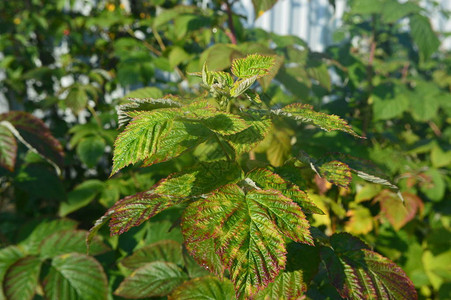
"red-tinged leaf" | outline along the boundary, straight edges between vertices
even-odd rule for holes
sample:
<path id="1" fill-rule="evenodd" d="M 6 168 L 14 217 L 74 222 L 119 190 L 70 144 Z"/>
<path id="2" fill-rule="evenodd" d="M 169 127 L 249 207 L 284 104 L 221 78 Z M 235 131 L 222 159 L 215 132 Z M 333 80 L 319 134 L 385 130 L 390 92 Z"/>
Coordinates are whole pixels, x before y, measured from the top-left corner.
<path id="1" fill-rule="evenodd" d="M 419 197 L 411 193 L 403 192 L 402 195 L 404 199 L 404 203 L 400 202 L 397 194 L 389 190 L 382 190 L 377 197 L 373 200 L 380 203 L 382 215 L 386 217 L 392 226 L 397 230 L 401 229 L 402 227 L 414 218 L 418 211 L 421 211 L 423 208 L 423 203 Z"/>
<path id="2" fill-rule="evenodd" d="M 23 143 L 31 150 L 42 156 L 59 170 L 62 168 L 64 155 L 62 147 L 58 140 L 54 138 L 46 125 L 39 119 L 29 113 L 18 111 L 12 111 L 0 115 L 0 123 L 6 127 Z"/>
<path id="3" fill-rule="evenodd" d="M 24 256 L 24 254 L 20 248 L 16 246 L 9 246 L 2 249 L 0 249 L 0 282 L 3 282 L 4 277 L 9 267 L 15 263 Z M 5 299 L 6 295 L 5 297 L 3 289 L 3 284 L 1 284 L 0 287 L 0 299 Z"/>
<path id="4" fill-rule="evenodd" d="M 111 236 L 124 233 L 134 226 L 138 226 L 151 217 L 168 208 L 176 204 L 176 203 L 172 197 L 156 194 L 152 191 L 148 191 L 129 196 L 120 200 L 105 214 L 111 217 L 109 225 Z"/>
<path id="5" fill-rule="evenodd" d="M 121 283 L 114 293 L 115 295 L 127 298 L 143 298 L 150 297 L 165 296 L 172 292 L 177 286 L 187 279 L 187 276 L 180 267 L 172 263 L 159 261 L 146 264 L 140 268 L 137 269 Z"/>
<path id="6" fill-rule="evenodd" d="M 299 205 L 306 213 L 324 214 L 324 212 L 320 209 L 310 200 L 308 196 L 304 191 L 300 190 L 298 186 L 285 180 L 277 174 L 270 171 L 271 170 L 261 168 L 250 171 L 246 176 L 257 184 L 260 188 L 267 189 L 274 189 L 282 192 L 283 195 L 289 198 Z"/>
<path id="7" fill-rule="evenodd" d="M 22 300 L 33 299 L 38 282 L 41 265 L 41 261 L 38 257 L 28 256 L 20 259 L 10 266 L 4 278 L 3 287 L 5 295 L 7 300 Z"/>
<path id="8" fill-rule="evenodd" d="M 121 261 L 122 265 L 129 269 L 137 269 L 147 263 L 158 261 L 170 262 L 178 265 L 183 267 L 184 263 L 182 253 L 182 245 L 176 241 L 170 240 L 163 240 L 158 242 L 147 245 L 133 252 L 131 256 L 127 257 Z"/>
<path id="9" fill-rule="evenodd" d="M 0 124 L 0 166 L 4 167 L 10 171 L 14 170 L 17 152 L 17 143 L 14 136 L 8 128 Z"/>
<path id="10" fill-rule="evenodd" d="M 356 137 L 363 138 L 357 134 L 346 121 L 335 115 L 330 115 L 320 112 L 314 111 L 312 106 L 307 104 L 294 103 L 286 106 L 280 110 L 276 110 L 272 111 L 275 115 L 280 115 L 300 121 L 305 122 L 311 122 L 315 125 L 326 131 L 330 131 L 339 130 L 350 134 Z"/>
<path id="11" fill-rule="evenodd" d="M 375 252 L 369 250 L 367 245 L 366 245 L 358 239 L 346 233 L 334 234 L 330 239 L 332 248 L 324 247 L 321 251 L 321 256 L 326 265 L 330 280 L 342 297 L 350 299 L 417 299 L 416 291 L 413 284 L 401 268 L 388 259 Z"/>
<path id="12" fill-rule="evenodd" d="M 235 298 L 235 294 L 234 290 L 233 285 L 229 280 L 225 278 L 221 280 L 216 277 L 210 276 L 203 276 L 205 277 L 196 278 L 185 282 L 176 289 L 169 295 L 168 300 L 199 300 L 206 299 L 225 300 L 230 300 Z"/>
<path id="13" fill-rule="evenodd" d="M 229 269 L 230 275 L 235 286 L 237 298 L 253 296 L 257 291 L 273 281 L 285 264 L 285 254 L 284 235 L 288 235 L 295 240 L 310 244 L 313 242 L 308 229 L 308 224 L 299 206 L 276 190 L 251 190 L 246 194 L 236 185 L 228 185 L 221 188 L 216 192 L 209 195 L 207 199 L 194 202 L 186 209 L 182 219 L 182 228 L 188 249 L 193 253 L 195 258 L 202 264 L 202 253 L 196 253 L 197 248 L 193 247 L 196 243 L 212 240 L 224 266 Z"/>
<path id="14" fill-rule="evenodd" d="M 348 187 L 351 182 L 352 178 L 351 171 L 349 167 L 344 163 L 339 161 L 333 160 L 335 161 L 330 161 L 320 165 L 318 168 L 319 174 L 323 177 L 329 182 L 342 187 Z"/>
<path id="15" fill-rule="evenodd" d="M 307 285 L 303 279 L 303 275 L 302 271 L 296 271 L 288 272 L 284 271 L 279 274 L 275 281 L 270 283 L 266 288 L 262 290 L 255 296 L 254 300 L 267 300 L 274 299 L 295 300 L 300 299 L 307 289 Z"/>
<path id="16" fill-rule="evenodd" d="M 43 281 L 45 298 L 51 300 L 72 300 L 87 299 L 106 300 L 108 297 L 108 284 L 106 275 L 100 263 L 93 258 L 89 256 L 77 253 L 71 253 L 58 256 L 53 259 L 48 274 Z"/>

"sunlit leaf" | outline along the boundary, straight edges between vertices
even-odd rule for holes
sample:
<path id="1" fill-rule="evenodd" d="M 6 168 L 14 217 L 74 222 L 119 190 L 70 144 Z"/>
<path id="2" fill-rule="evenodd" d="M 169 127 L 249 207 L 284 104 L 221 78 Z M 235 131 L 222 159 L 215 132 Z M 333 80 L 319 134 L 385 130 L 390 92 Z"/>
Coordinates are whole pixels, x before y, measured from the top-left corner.
<path id="1" fill-rule="evenodd" d="M 296 185 L 288 182 L 281 177 L 277 174 L 271 171 L 266 169 L 260 168 L 261 169 L 256 169 L 248 173 L 246 176 L 253 181 L 260 187 L 264 189 L 274 189 L 280 191 L 285 196 L 289 198 L 299 205 L 306 213 L 311 213 L 324 214 L 324 212 L 315 205 L 309 198 L 307 194 L 303 191 Z"/>
<path id="2" fill-rule="evenodd" d="M 440 41 L 437 36 L 433 30 L 430 22 L 428 18 L 419 14 L 415 14 L 409 17 L 410 23 L 410 32 L 414 41 L 418 48 L 420 53 L 420 56 L 424 62 L 429 59 L 431 55 L 437 51 L 440 45 Z"/>
<path id="3" fill-rule="evenodd" d="M 323 113 L 314 111 L 312 106 L 307 104 L 294 103 L 286 106 L 279 110 L 273 110 L 272 113 L 296 120 L 304 122 L 311 122 L 315 125 L 326 131 L 339 130 L 350 134 L 356 137 L 360 137 L 351 127 L 346 121 L 335 115 L 330 115 Z"/>
<path id="4" fill-rule="evenodd" d="M 294 271 L 290 272 L 282 271 L 279 275 L 274 282 L 269 283 L 268 286 L 257 294 L 254 299 L 257 300 L 282 299 L 291 300 L 295 300 L 299 299 L 305 293 L 307 289 L 307 285 L 303 280 L 303 276 L 301 271 Z"/>
<path id="5" fill-rule="evenodd" d="M 276 190 L 253 190 L 245 194 L 237 185 L 227 185 L 211 195 L 206 199 L 192 203 L 185 211 L 182 222 L 182 229 L 185 237 L 187 248 L 191 251 L 195 258 L 203 253 L 196 253 L 191 245 L 210 239 L 214 239 L 214 245 L 225 267 L 229 269 L 231 278 L 234 283 L 236 291 L 238 297 L 245 295 L 249 296 L 255 294 L 259 288 L 264 287 L 275 278 L 285 264 L 285 249 L 283 235 L 287 236 L 296 241 L 313 244 L 308 227 L 308 223 L 299 206 Z"/>
<path id="6" fill-rule="evenodd" d="M 248 78 L 257 77 L 254 79 L 264 76 L 268 74 L 269 70 L 274 64 L 274 60 L 275 60 L 273 56 L 265 56 L 257 54 L 253 54 L 247 56 L 243 58 L 233 60 L 232 65 L 231 71 L 236 77 L 243 78 Z"/>

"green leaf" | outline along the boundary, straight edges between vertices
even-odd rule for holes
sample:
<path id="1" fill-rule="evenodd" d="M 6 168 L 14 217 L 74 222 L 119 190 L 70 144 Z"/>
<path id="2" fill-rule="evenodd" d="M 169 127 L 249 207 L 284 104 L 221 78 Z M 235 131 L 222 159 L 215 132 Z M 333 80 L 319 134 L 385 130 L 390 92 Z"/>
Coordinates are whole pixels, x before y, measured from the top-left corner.
<path id="1" fill-rule="evenodd" d="M 252 0 L 252 2 L 254 9 L 255 15 L 255 19 L 256 19 L 262 15 L 263 13 L 272 8 L 277 1 L 278 0 Z"/>
<path id="2" fill-rule="evenodd" d="M 118 235 L 128 231 L 131 227 L 140 225 L 149 218 L 170 207 L 177 203 L 172 197 L 156 194 L 152 191 L 148 191 L 129 196 L 118 201 L 105 215 L 111 218 L 109 224 L 111 235 Z"/>
<path id="3" fill-rule="evenodd" d="M 230 145 L 234 149 L 237 156 L 252 150 L 264 139 L 269 132 L 271 128 L 271 120 L 264 118 L 259 117 L 255 115 L 248 113 L 250 114 L 240 114 L 240 117 L 246 121 L 250 126 L 246 129 L 238 133 L 232 135 L 224 136 L 224 138 Z"/>
<path id="4" fill-rule="evenodd" d="M 384 84 L 379 85 L 375 87 L 372 99 L 374 103 L 373 106 L 373 118 L 375 121 L 382 120 L 387 120 L 399 117 L 408 109 L 409 105 L 409 101 L 408 97 L 409 93 L 403 85 L 399 84 L 395 85 L 394 87 L 390 84 Z"/>
<path id="5" fill-rule="evenodd" d="M 417 46 L 419 50 L 422 61 L 427 61 L 430 57 L 433 54 L 437 51 L 440 45 L 440 41 L 437 36 L 433 30 L 430 22 L 428 18 L 419 14 L 414 14 L 409 18 L 410 22 L 410 32 L 414 41 Z"/>
<path id="6" fill-rule="evenodd" d="M 447 251 L 440 253 L 435 254 L 429 250 L 424 251 L 422 256 L 422 260 L 425 272 L 435 290 L 438 290 L 451 279 L 451 263 L 450 265 L 451 258 L 451 251 L 448 249 Z"/>
<path id="7" fill-rule="evenodd" d="M 241 79 L 236 81 L 233 85 L 232 89 L 230 89 L 230 95 L 233 97 L 238 97 L 250 88 L 256 80 L 257 78 L 257 76 L 253 76 L 253 77 Z"/>
<path id="8" fill-rule="evenodd" d="M 307 194 L 303 191 L 296 185 L 283 179 L 283 178 L 267 169 L 262 168 L 253 170 L 245 176 L 250 179 L 256 183 L 260 187 L 264 189 L 272 189 L 280 191 L 284 196 L 290 198 L 294 202 L 298 204 L 306 213 L 315 213 L 323 215 L 325 213 L 315 205 L 309 198 Z"/>
<path id="9" fill-rule="evenodd" d="M 363 242 L 347 233 L 334 234 L 330 239 L 331 248 L 325 246 L 321 251 L 321 256 L 326 265 L 330 280 L 342 297 L 350 299 L 416 299 L 417 295 L 413 284 L 401 268 L 388 259 L 375 252 L 371 251 Z"/>
<path id="10" fill-rule="evenodd" d="M 267 287 L 259 292 L 254 299 L 257 300 L 278 299 L 282 299 L 293 300 L 300 299 L 307 289 L 307 285 L 303 279 L 303 275 L 301 271 L 294 271 L 290 272 L 283 271 L 279 275 L 274 282 L 269 283 Z"/>
<path id="11" fill-rule="evenodd" d="M 179 102 L 177 98 L 169 96 L 161 98 L 152 98 L 142 97 L 141 94 L 147 95 L 148 91 L 143 91 L 141 89 L 127 95 L 136 95 L 136 97 L 129 97 L 129 102 L 118 106 L 117 108 L 118 120 L 118 128 L 122 127 L 128 124 L 132 119 L 129 114 L 130 112 L 143 111 L 151 111 L 156 109 L 165 108 L 174 108 L 181 107 L 182 104 Z"/>
<path id="12" fill-rule="evenodd" d="M 69 300 L 88 299 L 97 300 L 107 299 L 108 289 L 107 278 L 102 267 L 94 258 L 84 255 L 76 253 L 70 253 L 58 256 L 52 260 L 51 266 L 48 274 L 44 280 L 44 291 L 46 299 L 55 300 L 65 299 Z"/>
<path id="13" fill-rule="evenodd" d="M 143 88 L 137 89 L 130 92 L 125 95 L 124 98 L 128 99 L 132 98 L 133 99 L 158 99 L 163 98 L 163 94 L 162 90 L 156 87 L 145 87 Z"/>
<path id="14" fill-rule="evenodd" d="M 0 249 L 0 282 L 4 283 L 4 277 L 9 267 L 15 263 L 24 256 L 24 255 L 19 247 L 15 246 L 9 246 L 4 248 Z M 3 289 L 3 284 L 1 284 L 0 287 L 0 299 L 5 299 L 5 297 Z"/>
<path id="15" fill-rule="evenodd" d="M 239 78 L 247 79 L 254 78 L 256 79 L 264 76 L 268 74 L 270 68 L 274 65 L 275 61 L 274 56 L 264 56 L 257 54 L 253 54 L 247 56 L 243 58 L 233 60 L 231 70 L 234 75 Z"/>
<path id="16" fill-rule="evenodd" d="M 88 104 L 88 96 L 87 91 L 84 87 L 77 84 L 75 84 L 75 85 L 71 87 L 65 99 L 67 107 L 69 107 L 75 115 L 78 115 L 81 111 L 85 109 Z"/>
<path id="17" fill-rule="evenodd" d="M 412 111 L 412 115 L 416 121 L 426 122 L 434 118 L 439 108 L 440 104 L 440 100 L 439 95 L 440 91 L 435 83 L 419 81 L 416 85 L 415 91 L 410 94 L 409 99 L 410 103 L 410 107 Z"/>
<path id="18" fill-rule="evenodd" d="M 442 200 L 445 194 L 446 188 L 446 184 L 441 173 L 438 169 L 431 168 L 424 173 L 426 176 L 426 182 L 422 183 L 420 188 L 423 193 L 430 199 L 437 202 Z"/>
<path id="19" fill-rule="evenodd" d="M 56 232 L 69 230 L 73 230 L 77 227 L 77 223 L 74 221 L 66 219 L 59 219 L 57 220 L 43 220 L 36 224 L 34 223 L 30 224 L 31 229 L 31 233 L 23 240 L 19 244 L 27 253 L 34 254 L 38 254 L 40 245 L 42 240 Z"/>
<path id="20" fill-rule="evenodd" d="M 65 216 L 87 205 L 93 201 L 100 192 L 104 189 L 105 185 L 102 181 L 96 179 L 92 179 L 84 182 L 75 187 L 72 191 L 68 193 L 67 200 L 60 203 L 59 214 L 61 216 Z"/>
<path id="21" fill-rule="evenodd" d="M 174 290 L 172 294 L 169 295 L 168 300 L 194 300 L 192 299 L 201 300 L 229 300 L 235 298 L 235 294 L 234 289 L 232 284 L 229 280 L 225 278 L 221 280 L 216 277 L 212 276 L 204 276 L 206 277 L 195 278 L 189 281 L 185 282 Z"/>
<path id="22" fill-rule="evenodd" d="M 201 121 L 199 122 L 212 131 L 221 135 L 228 135 L 235 134 L 244 130 L 251 126 L 244 120 L 240 116 L 233 114 L 224 112 L 217 110 L 210 106 L 206 105 L 201 105 L 200 107 L 195 109 L 188 114 L 185 115 L 185 117 L 190 117 L 192 113 L 194 119 Z"/>
<path id="23" fill-rule="evenodd" d="M 0 115 L 0 124 L 9 129 L 16 137 L 20 141 L 32 151 L 40 155 L 56 168 L 55 169 L 59 172 L 63 165 L 64 153 L 61 145 L 59 141 L 53 137 L 47 126 L 39 119 L 29 113 L 18 111 L 12 111 Z"/>
<path id="24" fill-rule="evenodd" d="M 92 168 L 96 166 L 99 160 L 104 154 L 106 144 L 104 139 L 99 137 L 87 137 L 89 138 L 82 139 L 77 146 L 77 154 L 82 162 L 86 164 L 88 168 Z"/>
<path id="25" fill-rule="evenodd" d="M 285 265 L 285 256 L 284 235 L 296 241 L 311 244 L 313 243 L 304 214 L 296 204 L 276 190 L 251 190 L 246 194 L 236 185 L 228 185 L 221 188 L 216 192 L 211 194 L 204 200 L 200 200 L 189 205 L 182 218 L 182 229 L 185 239 L 187 248 L 202 265 L 204 253 L 197 253 L 196 243 L 214 239 L 215 252 L 218 253 L 224 266 L 228 268 L 236 290 L 237 297 L 247 297 L 256 293 L 260 288 L 264 287 L 277 276 L 279 272 Z"/>
<path id="26" fill-rule="evenodd" d="M 168 240 L 163 240 L 143 247 L 133 252 L 133 254 L 121 261 L 122 265 L 129 269 L 137 269 L 145 264 L 157 261 L 170 262 L 183 267 L 184 263 L 182 253 L 182 245 L 176 241 Z"/>
<path id="27" fill-rule="evenodd" d="M 81 230 L 68 230 L 66 231 L 59 231 L 49 236 L 43 240 L 40 246 L 40 256 L 44 258 L 49 258 L 64 254 L 76 252 L 77 253 L 83 254 L 87 253 L 87 247 L 84 242 L 88 232 Z M 90 255 L 97 255 L 105 252 L 110 249 L 97 237 L 90 246 Z"/>
<path id="28" fill-rule="evenodd" d="M 128 298 L 140 298 L 161 296 L 165 296 L 172 292 L 177 286 L 187 279 L 187 275 L 174 263 L 157 261 L 155 262 L 149 263 L 136 270 L 121 283 L 114 293 L 115 295 Z"/>
<path id="29" fill-rule="evenodd" d="M 170 65 L 172 69 L 176 67 L 181 63 L 187 61 L 190 57 L 190 55 L 182 48 L 178 46 L 176 46 L 171 49 L 171 50 L 168 57 L 169 59 Z"/>
<path id="30" fill-rule="evenodd" d="M 0 166 L 5 168 L 12 172 L 14 169 L 16 160 L 17 150 L 17 143 L 14 136 L 8 128 L 0 124 Z"/>
<path id="31" fill-rule="evenodd" d="M 350 127 L 346 121 L 335 115 L 330 115 L 323 113 L 314 111 L 312 106 L 307 104 L 294 103 L 286 106 L 279 110 L 272 110 L 271 112 L 276 115 L 281 115 L 288 118 L 304 122 L 311 122 L 315 125 L 326 131 L 339 130 L 350 134 L 356 137 L 362 138 Z"/>
<path id="32" fill-rule="evenodd" d="M 41 265 L 41 261 L 38 257 L 28 256 L 20 259 L 10 266 L 8 270 L 5 275 L 3 282 L 3 287 L 6 299 L 11 300 L 22 300 L 33 299 L 38 282 Z"/>
<path id="33" fill-rule="evenodd" d="M 342 187 L 348 187 L 351 182 L 352 178 L 351 173 L 349 166 L 342 162 L 334 160 L 335 161 L 330 161 L 322 164 L 318 167 L 318 171 L 321 177 L 323 177 L 329 182 Z"/>
<path id="34" fill-rule="evenodd" d="M 202 141 L 208 134 L 202 125 L 191 122 L 181 122 L 175 118 L 182 116 L 182 112 L 177 109 L 166 109 L 147 112 L 134 113 L 134 118 L 127 126 L 123 132 L 119 135 L 115 142 L 112 174 L 114 174 L 126 166 L 146 159 L 146 165 L 165 161 L 177 156 L 187 149 Z"/>

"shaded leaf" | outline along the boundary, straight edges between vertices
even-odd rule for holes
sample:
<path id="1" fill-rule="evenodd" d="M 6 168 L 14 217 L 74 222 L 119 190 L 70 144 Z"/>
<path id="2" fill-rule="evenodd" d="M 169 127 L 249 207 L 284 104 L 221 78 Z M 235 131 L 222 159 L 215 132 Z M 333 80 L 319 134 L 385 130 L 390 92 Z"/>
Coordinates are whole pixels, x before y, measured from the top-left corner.
<path id="1" fill-rule="evenodd" d="M 174 290 L 172 294 L 169 295 L 168 300 L 190 300 L 194 299 L 203 300 L 208 300 L 212 299 L 219 300 L 227 300 L 234 299 L 235 295 L 235 292 L 232 284 L 229 280 L 225 278 L 221 280 L 216 277 L 212 276 L 207 276 L 203 277 L 197 278 L 185 282 Z"/>
<path id="2" fill-rule="evenodd" d="M 1 249 L 0 250 L 0 282 L 4 282 L 4 277 L 9 267 L 15 263 L 24 256 L 24 255 L 19 247 L 15 246 L 9 246 Z M 0 299 L 5 299 L 5 297 L 3 289 L 3 284 L 0 284 Z"/>
<path id="3" fill-rule="evenodd" d="M 375 252 L 369 250 L 367 245 L 366 245 L 358 239 L 346 233 L 334 234 L 330 239 L 332 248 L 324 247 L 321 251 L 321 257 L 325 261 L 330 280 L 342 297 L 350 299 L 366 299 L 370 298 L 387 299 L 416 299 L 417 295 L 413 284 L 401 268 L 388 259 Z"/>
<path id="4" fill-rule="evenodd" d="M 78 224 L 74 221 L 66 219 L 58 219 L 56 220 L 43 220 L 36 224 L 34 223 L 30 224 L 32 230 L 25 239 L 21 241 L 19 245 L 28 253 L 34 254 L 38 254 L 40 245 L 42 240 L 56 232 L 70 230 L 75 230 Z"/>
<path id="5" fill-rule="evenodd" d="M 26 145 L 31 150 L 44 158 L 55 167 L 59 173 L 63 165 L 63 159 L 64 155 L 62 147 L 59 141 L 53 137 L 47 126 L 39 119 L 29 113 L 18 111 L 12 111 L 0 115 L 0 124 L 8 128 L 16 137 L 20 141 Z"/>
<path id="6" fill-rule="evenodd" d="M 423 206 L 421 199 L 417 196 L 413 194 L 404 192 L 402 193 L 404 201 L 404 203 L 400 202 L 396 194 L 388 190 L 384 190 L 373 200 L 380 203 L 382 215 L 385 216 L 395 229 L 398 230 L 414 218 L 418 211 L 422 210 Z"/>
<path id="7" fill-rule="evenodd" d="M 85 254 L 87 253 L 87 247 L 84 242 L 87 234 L 87 232 L 83 230 L 69 230 L 65 231 L 59 231 L 54 233 L 43 240 L 40 246 L 40 257 L 46 258 L 55 257 L 59 255 L 76 252 L 76 253 Z M 96 238 L 90 246 L 90 255 L 97 255 L 105 252 L 109 250 L 109 247 L 104 244 L 99 238 Z"/>
<path id="8" fill-rule="evenodd" d="M 10 171 L 13 171 L 15 166 L 17 151 L 17 143 L 14 136 L 8 128 L 0 124 L 0 166 L 4 167 Z"/>
<path id="9" fill-rule="evenodd" d="M 103 138 L 91 136 L 93 137 L 83 138 L 78 144 L 76 150 L 77 150 L 77 154 L 82 162 L 85 163 L 88 168 L 92 168 L 96 166 L 99 160 L 104 154 L 106 144 Z"/>
<path id="10" fill-rule="evenodd" d="M 440 41 L 437 36 L 433 30 L 430 22 L 428 18 L 419 14 L 415 14 L 409 17 L 410 23 L 410 32 L 414 41 L 418 48 L 420 53 L 420 56 L 424 62 L 429 59 L 431 55 L 437 51 L 440 45 Z"/>
<path id="11" fill-rule="evenodd" d="M 22 300 L 33 299 L 38 282 L 41 265 L 41 261 L 38 257 L 28 256 L 18 260 L 13 264 L 9 268 L 5 275 L 3 283 L 3 287 L 5 295 L 8 300 Z"/>
<path id="12" fill-rule="evenodd" d="M 107 278 L 102 267 L 94 258 L 84 255 L 76 253 L 71 253 L 58 256 L 53 259 L 49 272 L 43 282 L 46 299 L 53 300 L 57 300 L 64 299 L 71 300 L 94 299 L 98 300 L 107 299 L 108 289 Z"/>
<path id="13" fill-rule="evenodd" d="M 158 262 L 149 263 L 137 269 L 121 283 L 119 287 L 115 290 L 114 294 L 122 297 L 131 298 L 140 298 L 162 296 L 167 295 L 173 291 L 173 289 L 187 279 L 187 276 L 176 264 L 168 262 Z"/>
<path id="14" fill-rule="evenodd" d="M 105 185 L 102 181 L 96 179 L 92 179 L 84 182 L 75 187 L 74 189 L 68 193 L 66 201 L 61 202 L 59 209 L 59 216 L 65 216 L 87 205 L 94 200 L 97 195 L 104 189 Z"/>
<path id="15" fill-rule="evenodd" d="M 132 269 L 137 269 L 147 263 L 157 261 L 170 262 L 180 266 L 184 265 L 183 261 L 182 252 L 182 245 L 176 241 L 168 240 L 163 240 L 143 247 L 133 252 L 131 256 L 127 257 L 121 261 L 121 264 L 127 268 Z"/>

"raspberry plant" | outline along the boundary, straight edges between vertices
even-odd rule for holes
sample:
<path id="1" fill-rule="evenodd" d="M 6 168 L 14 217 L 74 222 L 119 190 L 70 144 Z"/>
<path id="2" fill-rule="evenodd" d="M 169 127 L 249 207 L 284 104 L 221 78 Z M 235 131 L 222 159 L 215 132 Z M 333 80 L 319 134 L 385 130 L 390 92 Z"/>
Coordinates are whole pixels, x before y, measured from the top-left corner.
<path id="1" fill-rule="evenodd" d="M 196 162 L 191 167 L 163 179 L 148 190 L 119 200 L 95 225 L 88 236 L 88 244 L 99 228 L 108 221 L 112 235 L 121 234 L 174 205 L 183 208 L 180 225 L 184 236 L 185 248 L 196 262 L 215 275 L 192 279 L 180 284 L 189 278 L 177 264 L 168 262 L 157 262 L 135 270 L 132 275 L 124 280 L 115 292 L 119 296 L 135 298 L 168 295 L 173 299 L 190 299 L 200 295 L 229 299 L 234 293 L 237 299 L 295 299 L 304 293 L 323 262 L 331 283 L 342 297 L 353 299 L 371 298 L 390 299 L 415 299 L 416 292 L 412 283 L 401 269 L 388 259 L 373 251 L 361 240 L 346 233 L 333 234 L 329 237 L 309 224 L 309 214 L 323 214 L 294 178 L 301 176 L 307 167 L 330 182 L 340 186 L 350 185 L 352 173 L 365 179 L 396 189 L 396 187 L 372 169 L 364 170 L 357 159 L 333 154 L 317 159 L 302 152 L 291 155 L 282 166 L 272 166 L 258 161 L 253 151 L 275 128 L 273 123 L 281 119 L 310 123 L 326 131 L 337 130 L 361 138 L 342 118 L 314 111 L 311 105 L 296 103 L 279 108 L 269 108 L 251 88 L 255 82 L 275 74 L 275 57 L 255 54 L 233 61 L 231 72 L 209 71 L 205 63 L 202 72 L 193 75 L 200 76 L 208 91 L 195 99 L 184 99 L 169 95 L 160 99 L 130 99 L 129 103 L 118 107 L 119 126 L 125 128 L 115 141 L 112 175 L 131 164 L 139 164 L 146 167 L 190 154 Z"/>

